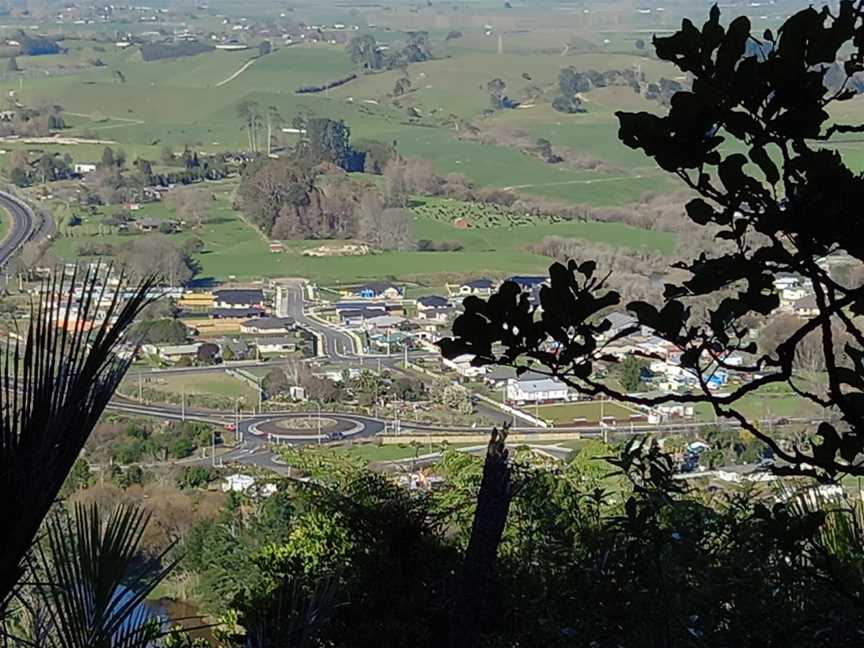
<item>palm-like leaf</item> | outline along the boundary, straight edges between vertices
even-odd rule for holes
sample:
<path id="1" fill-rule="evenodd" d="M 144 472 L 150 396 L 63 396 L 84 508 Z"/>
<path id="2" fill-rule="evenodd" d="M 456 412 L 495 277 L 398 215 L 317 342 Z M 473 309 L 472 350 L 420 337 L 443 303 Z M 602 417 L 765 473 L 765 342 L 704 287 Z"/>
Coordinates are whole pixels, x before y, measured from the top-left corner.
<path id="1" fill-rule="evenodd" d="M 67 278 L 62 273 L 43 283 L 40 300 L 33 306 L 25 341 L 7 347 L 0 355 L 0 493 L 0 518 L 6 521 L 0 552 L 0 618 L 22 573 L 22 562 L 72 466 L 128 368 L 131 356 L 123 357 L 118 353 L 124 333 L 146 303 L 155 279 L 149 278 L 129 287 L 124 275 L 110 296 L 101 279 L 111 271 L 111 267 L 97 266 Z M 80 299 L 75 297 L 75 287 L 82 287 Z M 91 329 L 92 322 L 102 322 Z"/>
<path id="2" fill-rule="evenodd" d="M 37 586 L 40 596 L 52 613 L 55 626 L 51 633 L 52 645 L 58 648 L 144 648 L 161 634 L 161 621 L 153 616 L 142 603 L 173 567 L 173 563 L 160 568 L 161 559 L 134 569 L 141 538 L 150 517 L 138 508 L 119 506 L 104 522 L 97 508 L 78 505 L 71 516 L 67 514 L 55 516 L 49 520 L 44 545 L 39 554 L 46 576 Z"/>

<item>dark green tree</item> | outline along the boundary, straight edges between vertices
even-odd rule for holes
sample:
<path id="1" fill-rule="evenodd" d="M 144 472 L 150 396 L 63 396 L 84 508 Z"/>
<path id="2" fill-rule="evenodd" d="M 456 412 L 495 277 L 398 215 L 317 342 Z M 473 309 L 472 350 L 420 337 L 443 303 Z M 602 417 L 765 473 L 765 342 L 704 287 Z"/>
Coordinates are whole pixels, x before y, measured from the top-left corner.
<path id="1" fill-rule="evenodd" d="M 790 16 L 777 33 L 752 34 L 749 19 L 740 16 L 725 27 L 715 6 L 701 29 L 686 19 L 676 34 L 653 39 L 657 55 L 693 78 L 692 88 L 673 95 L 668 115 L 618 112 L 621 140 L 631 148 L 643 150 L 662 169 L 677 176 L 695 196 L 685 208 L 695 227 L 711 227 L 719 244 L 677 267 L 689 278 L 667 285 L 662 305 L 634 302 L 626 306 L 643 325 L 680 350 L 682 367 L 694 376 L 698 387 L 691 393 L 629 399 L 648 407 L 670 402 L 708 403 L 718 417 L 730 419 L 767 445 L 786 465 L 774 470 L 830 478 L 842 473 L 864 475 L 864 380 L 864 334 L 856 317 L 864 311 L 864 285 L 837 281 L 819 260 L 839 254 L 864 262 L 864 250 L 858 232 L 858 206 L 864 197 L 864 177 L 850 170 L 839 151 L 826 146 L 836 137 L 864 131 L 864 126 L 832 120 L 828 109 L 856 97 L 849 84 L 830 90 L 824 76 L 844 50 L 843 72 L 849 79 L 864 70 L 864 10 L 861 2 L 842 1 L 837 13 L 809 8 Z M 528 359 L 585 393 L 627 398 L 596 379 L 595 368 L 602 363 L 610 325 L 602 314 L 620 303 L 619 295 L 607 289 L 594 261 L 576 260 L 550 268 L 550 285 L 540 292 L 541 313 L 509 282 L 491 300 L 466 299 L 466 312 L 454 325 L 455 338 L 442 343 L 446 354 L 474 352 L 478 363 L 522 364 Z M 780 441 L 740 410 L 741 399 L 773 385 L 786 385 L 826 415 L 803 444 Z M 812 287 L 817 312 L 771 349 L 758 351 L 745 323 L 774 313 L 780 302 L 773 280 L 780 272 L 801 275 Z M 822 338 L 822 381 L 808 382 L 796 362 L 797 351 L 812 332 Z M 708 386 L 717 371 L 732 375 L 741 383 L 718 396 Z M 753 358 L 743 366 L 726 360 L 740 353 Z M 840 351 L 835 344 L 839 329 L 849 340 Z M 556 354 L 548 350 L 550 340 L 561 346 Z"/>
<path id="2" fill-rule="evenodd" d="M 349 41 L 346 47 L 352 62 L 367 70 L 378 70 L 383 68 L 383 58 L 375 39 L 372 35 L 364 34 L 366 35 L 356 36 Z"/>

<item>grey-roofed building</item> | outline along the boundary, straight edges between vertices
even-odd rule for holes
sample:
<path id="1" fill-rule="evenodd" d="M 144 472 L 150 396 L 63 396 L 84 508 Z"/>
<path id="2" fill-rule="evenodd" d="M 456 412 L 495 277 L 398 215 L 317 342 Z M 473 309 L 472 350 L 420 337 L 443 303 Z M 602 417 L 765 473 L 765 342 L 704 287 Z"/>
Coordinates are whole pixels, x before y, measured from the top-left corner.
<path id="1" fill-rule="evenodd" d="M 420 311 L 424 310 L 445 308 L 450 306 L 450 301 L 445 297 L 434 295 L 417 298 L 417 307 Z"/>
<path id="2" fill-rule="evenodd" d="M 526 378 L 523 376 L 512 379 L 508 382 L 506 390 L 507 400 L 518 404 L 564 402 L 569 400 L 569 387 L 564 383 L 552 378 Z"/>
<path id="3" fill-rule="evenodd" d="M 226 289 L 214 291 L 214 309 L 250 309 L 255 308 L 262 309 L 264 301 L 263 291 L 259 289 Z"/>
<path id="4" fill-rule="evenodd" d="M 253 335 L 263 335 L 284 334 L 296 329 L 296 323 L 294 319 L 289 317 L 285 318 L 273 317 L 264 317 L 251 320 L 242 324 L 240 329 L 242 333 Z"/>

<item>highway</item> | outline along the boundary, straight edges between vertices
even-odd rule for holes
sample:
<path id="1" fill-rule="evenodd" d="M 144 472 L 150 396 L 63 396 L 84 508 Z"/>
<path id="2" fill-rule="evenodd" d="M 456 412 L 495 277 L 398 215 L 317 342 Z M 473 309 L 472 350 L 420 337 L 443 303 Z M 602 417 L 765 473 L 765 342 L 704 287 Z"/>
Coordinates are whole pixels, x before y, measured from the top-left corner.
<path id="1" fill-rule="evenodd" d="M 16 197 L 8 193 L 0 191 L 0 207 L 4 208 L 10 217 L 9 229 L 6 236 L 0 243 L 0 268 L 5 268 L 10 260 L 21 247 L 32 237 L 41 235 L 47 229 L 47 223 L 42 222 L 28 205 Z"/>

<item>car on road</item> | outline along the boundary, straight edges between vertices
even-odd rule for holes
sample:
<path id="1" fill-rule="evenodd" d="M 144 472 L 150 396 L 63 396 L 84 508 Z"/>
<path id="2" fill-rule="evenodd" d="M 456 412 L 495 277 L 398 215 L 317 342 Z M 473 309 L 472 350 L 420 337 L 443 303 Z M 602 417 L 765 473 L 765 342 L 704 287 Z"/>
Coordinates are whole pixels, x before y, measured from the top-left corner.
<path id="1" fill-rule="evenodd" d="M 328 441 L 340 441 L 344 439 L 344 433 L 337 431 L 328 433 L 326 437 Z"/>
<path id="2" fill-rule="evenodd" d="M 236 424 L 232 423 L 228 423 L 224 425 L 224 429 L 229 432 L 236 432 L 237 428 Z"/>

